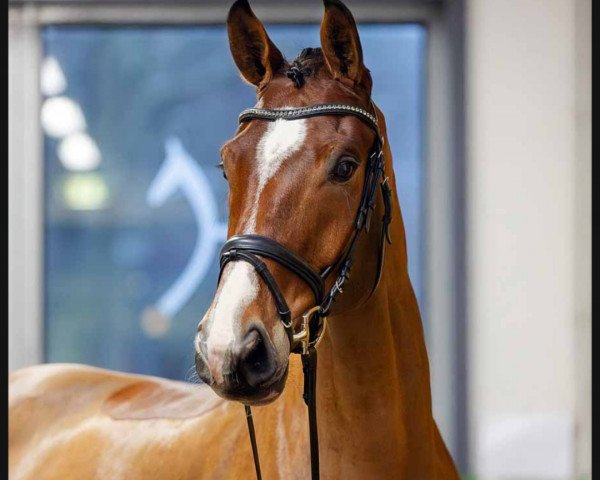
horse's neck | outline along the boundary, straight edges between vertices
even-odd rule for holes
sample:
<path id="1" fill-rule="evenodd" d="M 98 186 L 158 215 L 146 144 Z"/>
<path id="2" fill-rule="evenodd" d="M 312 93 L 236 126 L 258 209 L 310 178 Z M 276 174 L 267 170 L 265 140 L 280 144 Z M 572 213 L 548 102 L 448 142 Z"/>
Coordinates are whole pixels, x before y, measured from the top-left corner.
<path id="1" fill-rule="evenodd" d="M 319 347 L 318 370 L 318 415 L 322 469 L 325 478 L 435 478 L 433 462 L 437 431 L 432 418 L 428 362 L 418 306 L 407 273 L 403 225 L 398 215 L 392 225 L 392 237 L 396 240 L 386 255 L 382 281 L 371 299 L 352 313 L 329 318 L 327 333 Z"/>

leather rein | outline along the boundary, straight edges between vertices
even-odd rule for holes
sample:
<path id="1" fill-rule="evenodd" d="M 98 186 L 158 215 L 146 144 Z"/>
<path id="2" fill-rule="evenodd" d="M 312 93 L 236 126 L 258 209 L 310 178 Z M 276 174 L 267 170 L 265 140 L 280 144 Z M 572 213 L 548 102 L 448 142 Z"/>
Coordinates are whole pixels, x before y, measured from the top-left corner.
<path id="1" fill-rule="evenodd" d="M 379 245 L 376 277 L 369 296 L 375 292 L 381 278 L 386 242 L 390 244 L 389 229 L 392 208 L 390 187 L 384 171 L 383 142 L 376 115 L 358 106 L 342 103 L 326 103 L 296 108 L 276 109 L 248 108 L 239 114 L 239 123 L 255 120 L 273 121 L 278 119 L 293 120 L 323 115 L 351 115 L 360 119 L 372 129 L 376 135 L 367 164 L 362 194 L 351 237 L 336 262 L 319 273 L 302 258 L 271 238 L 253 234 L 236 235 L 226 241 L 220 252 L 220 277 L 226 265 L 232 261 L 244 261 L 251 264 L 269 289 L 290 343 L 290 352 L 301 355 L 304 377 L 304 391 L 303 398 L 308 408 L 311 458 L 311 476 L 313 480 L 319 480 L 319 459 L 316 402 L 317 347 L 326 326 L 327 316 L 336 297 L 343 292 L 342 287 L 349 278 L 353 256 L 359 234 L 363 231 L 368 232 L 376 201 L 376 191 L 379 184 L 383 200 L 385 212 L 381 220 L 382 227 Z M 276 281 L 261 258 L 266 258 L 276 262 L 297 276 L 311 288 L 316 304 L 302 315 L 302 326 L 299 332 L 294 331 L 290 309 Z M 254 426 L 250 406 L 246 405 L 245 409 L 257 478 L 262 480 Z M 325 280 L 335 271 L 339 272 L 332 287 L 326 293 Z"/>

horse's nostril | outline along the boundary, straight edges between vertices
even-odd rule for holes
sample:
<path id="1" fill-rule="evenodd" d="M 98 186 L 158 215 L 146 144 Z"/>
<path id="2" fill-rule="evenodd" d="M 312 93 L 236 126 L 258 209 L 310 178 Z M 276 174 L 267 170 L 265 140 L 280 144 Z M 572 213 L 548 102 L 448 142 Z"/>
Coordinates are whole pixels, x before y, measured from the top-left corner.
<path id="1" fill-rule="evenodd" d="M 266 338 L 266 334 L 261 329 L 253 328 L 246 335 L 240 345 L 238 352 L 238 369 L 241 374 L 249 385 L 253 387 L 259 386 L 271 379 L 276 370 L 275 355 L 272 347 Z"/>

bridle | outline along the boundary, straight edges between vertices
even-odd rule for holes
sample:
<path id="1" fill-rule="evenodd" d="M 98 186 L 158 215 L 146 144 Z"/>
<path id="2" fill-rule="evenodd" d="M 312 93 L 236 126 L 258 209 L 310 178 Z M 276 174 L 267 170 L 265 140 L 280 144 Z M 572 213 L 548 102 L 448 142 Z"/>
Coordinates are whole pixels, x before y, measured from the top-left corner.
<path id="1" fill-rule="evenodd" d="M 383 141 L 372 101 L 373 113 L 354 105 L 342 103 L 326 103 L 287 109 L 248 108 L 239 114 L 239 124 L 256 119 L 271 121 L 282 119 L 289 121 L 323 115 L 352 115 L 366 123 L 375 133 L 374 143 L 368 158 L 361 200 L 350 239 L 336 261 L 319 273 L 302 258 L 271 238 L 253 234 L 236 235 L 226 241 L 221 250 L 219 279 L 226 265 L 232 261 L 244 261 L 251 264 L 269 289 L 290 343 L 290 352 L 301 355 L 304 377 L 304 400 L 309 410 L 309 421 L 312 480 L 319 479 L 319 461 L 316 407 L 316 384 L 317 356 L 316 349 L 325 329 L 327 316 L 336 297 L 343 292 L 342 288 L 349 277 L 353 256 L 359 235 L 363 231 L 368 232 L 376 201 L 376 191 L 379 183 L 384 205 L 381 234 L 379 244 L 376 276 L 369 297 L 375 292 L 381 278 L 386 242 L 390 244 L 389 229 L 392 207 L 389 183 L 384 171 Z M 315 298 L 315 305 L 302 315 L 302 330 L 294 332 L 290 309 L 276 281 L 260 257 L 272 260 L 293 273 L 309 286 Z M 261 480 L 260 466 L 251 409 L 246 405 L 246 415 L 257 477 Z M 325 281 L 334 271 L 338 272 L 336 279 L 329 291 L 325 291 Z"/>

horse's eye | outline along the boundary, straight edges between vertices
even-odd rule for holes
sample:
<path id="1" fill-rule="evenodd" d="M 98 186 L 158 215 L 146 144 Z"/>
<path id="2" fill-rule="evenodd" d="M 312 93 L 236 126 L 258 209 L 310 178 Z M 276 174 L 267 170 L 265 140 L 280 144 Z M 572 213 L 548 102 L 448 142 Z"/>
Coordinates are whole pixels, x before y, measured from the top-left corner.
<path id="1" fill-rule="evenodd" d="M 221 170 L 223 177 L 226 180 L 228 180 L 227 177 L 224 166 L 223 162 L 220 162 L 217 166 L 217 168 Z"/>
<path id="2" fill-rule="evenodd" d="M 353 174 L 357 167 L 357 163 L 355 160 L 348 157 L 344 157 L 335 166 L 332 172 L 332 177 L 334 181 L 343 182 L 349 180 Z"/>

